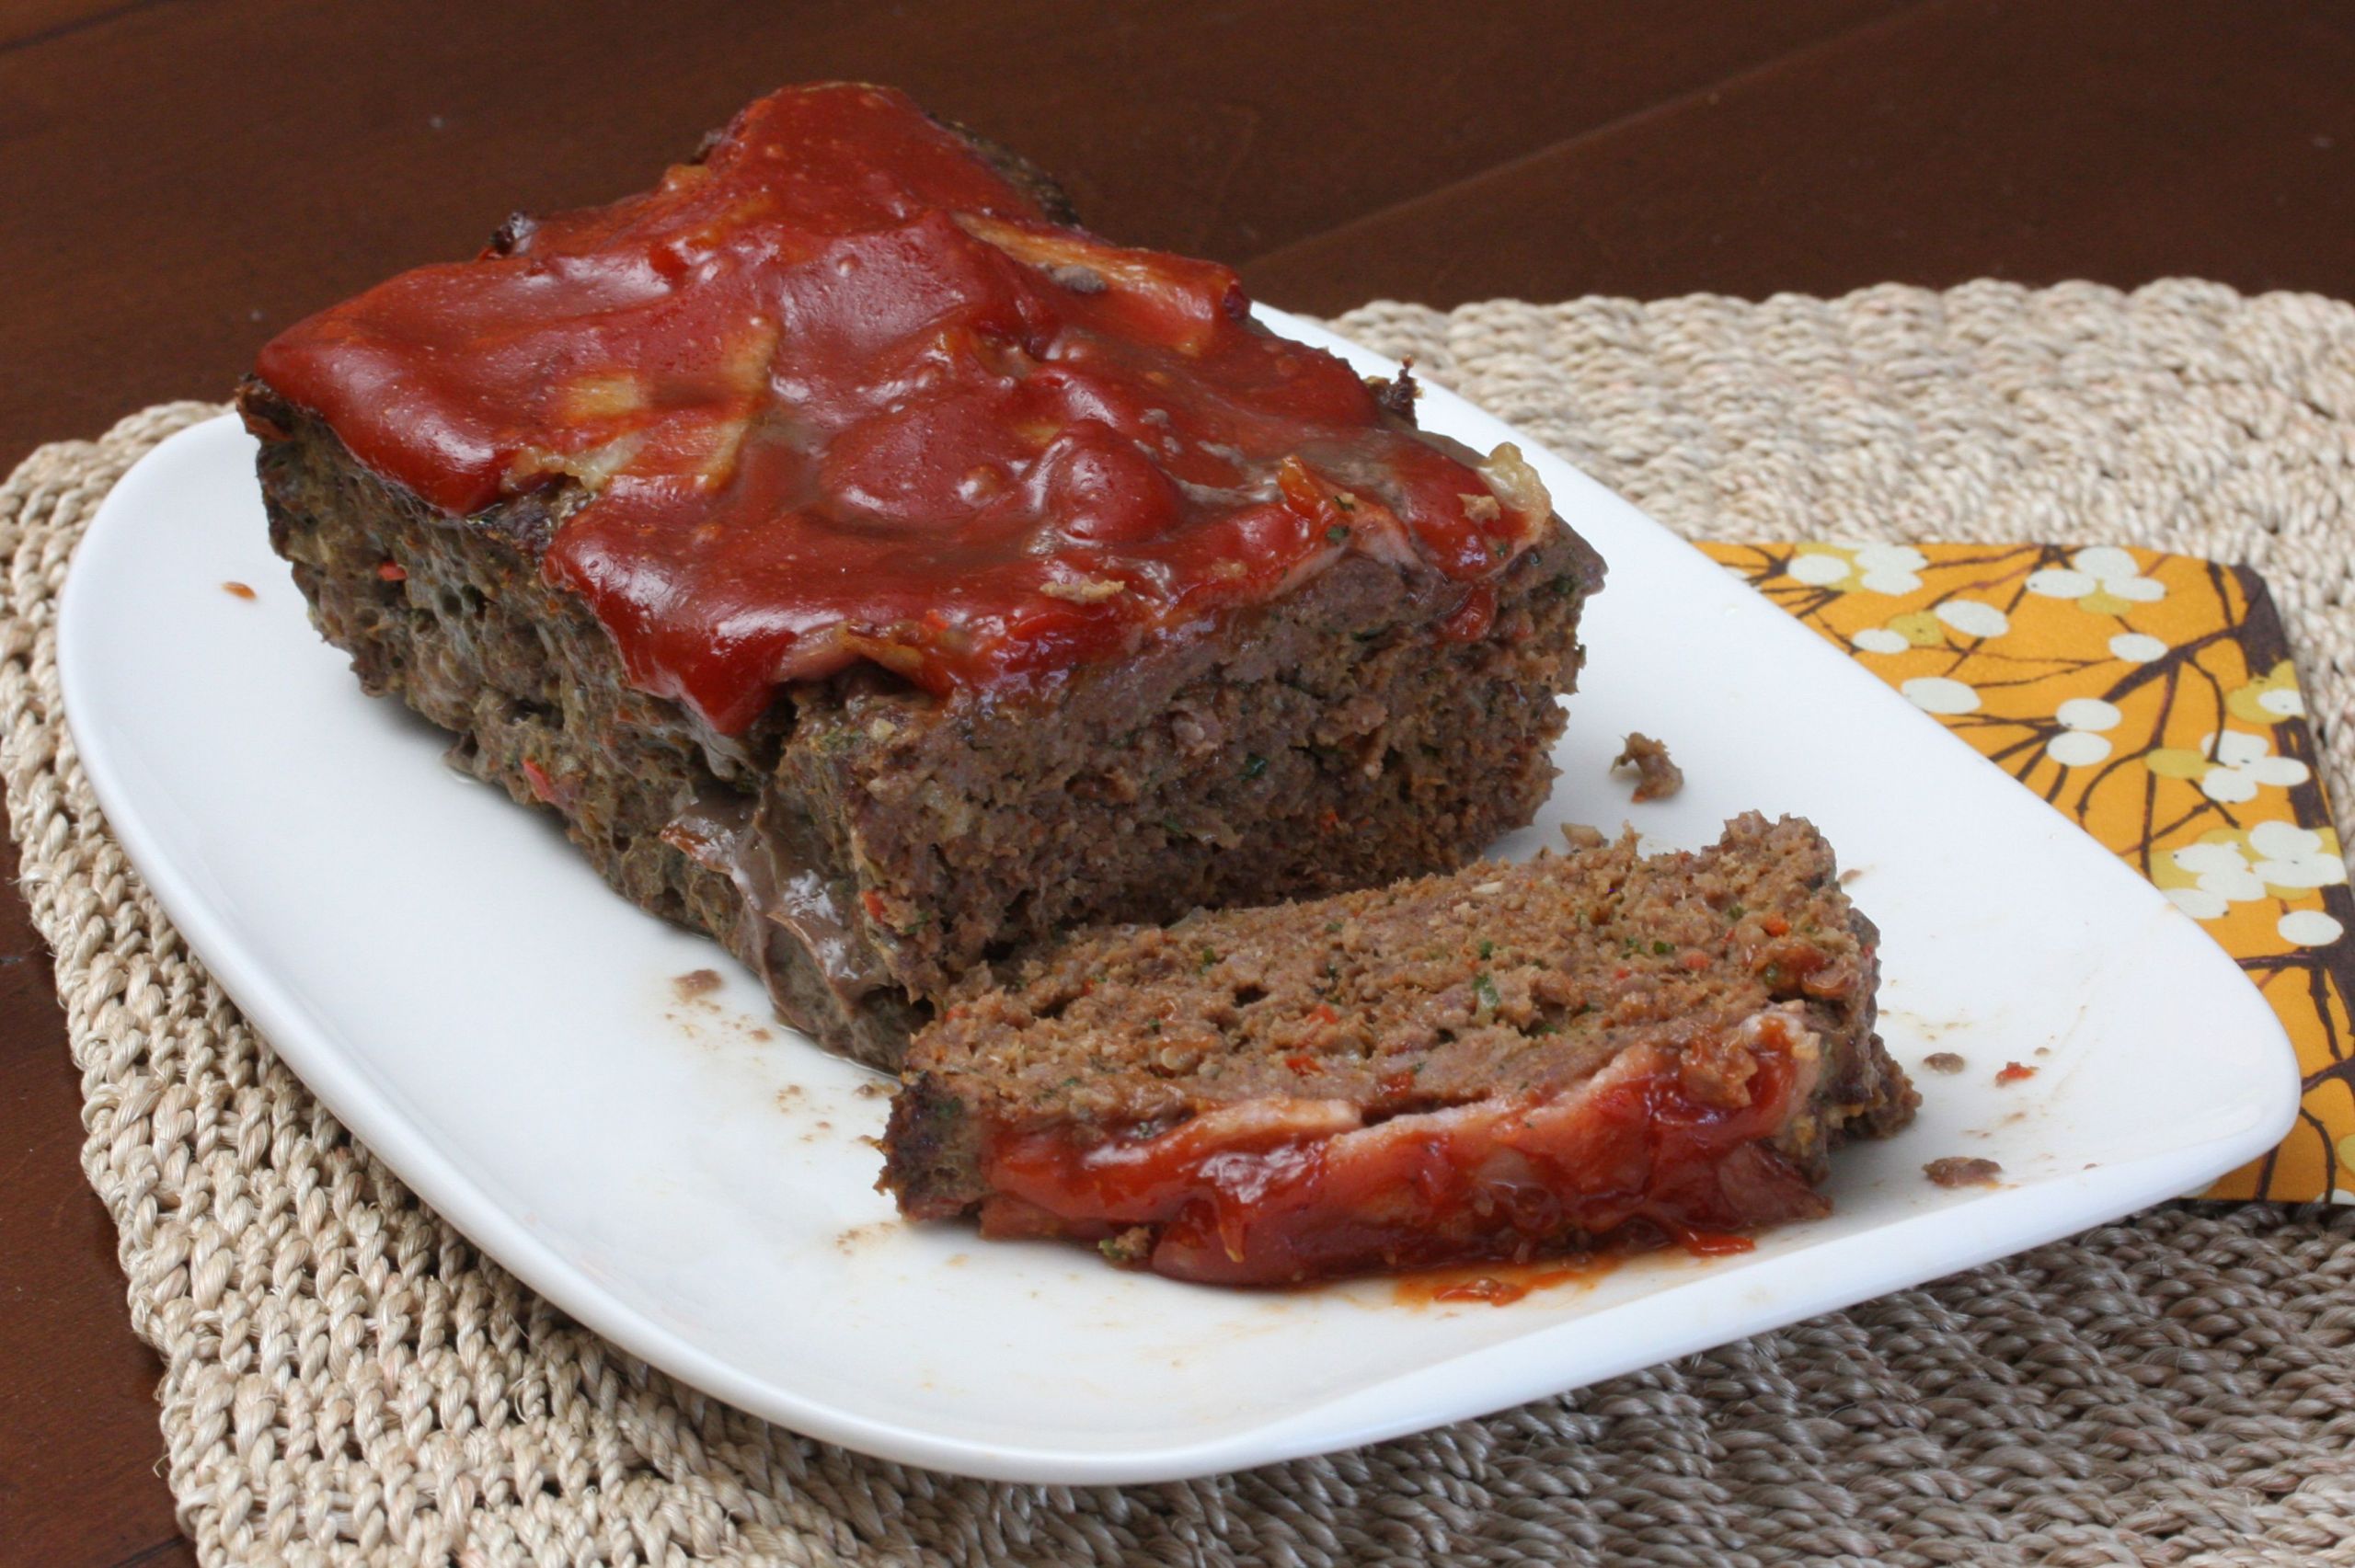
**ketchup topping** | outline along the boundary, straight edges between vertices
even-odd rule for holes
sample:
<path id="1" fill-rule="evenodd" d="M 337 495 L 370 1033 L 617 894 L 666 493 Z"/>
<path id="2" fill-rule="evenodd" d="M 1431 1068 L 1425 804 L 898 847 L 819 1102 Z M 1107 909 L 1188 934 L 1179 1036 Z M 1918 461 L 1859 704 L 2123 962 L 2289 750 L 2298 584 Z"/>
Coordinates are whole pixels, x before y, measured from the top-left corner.
<path id="1" fill-rule="evenodd" d="M 985 1145 L 984 1169 L 995 1195 L 983 1204 L 982 1233 L 1108 1238 L 1132 1225 L 1154 1230 L 1145 1267 L 1180 1279 L 1232 1285 L 1291 1284 L 1373 1270 L 1424 1267 L 1472 1259 L 1525 1259 L 1558 1250 L 1566 1240 L 1664 1238 L 1705 1257 L 1748 1250 L 1745 1230 L 1826 1212 L 1804 1173 L 1772 1144 L 1813 1087 L 1818 1062 L 1799 1059 L 1785 1021 L 1769 1013 L 1747 1037 L 1728 1045 L 1753 1061 L 1735 1103 L 1696 1096 L 1674 1056 L 1645 1047 L 1623 1056 L 1584 1086 L 1556 1100 L 1485 1102 L 1364 1126 L 1340 1103 L 1298 1102 L 1206 1115 L 1149 1137 L 1086 1141 L 1066 1127 L 1000 1134 Z"/>
<path id="2" fill-rule="evenodd" d="M 1232 269 L 1114 245 L 1049 219 L 1036 200 L 898 92 L 853 84 L 785 89 L 745 109 L 699 163 L 672 167 L 653 190 L 603 208 L 515 223 L 474 260 L 417 269 L 296 325 L 263 349 L 257 371 L 281 395 L 324 417 L 362 463 L 445 510 L 467 515 L 540 486 L 574 483 L 541 565 L 548 580 L 581 595 L 615 638 L 635 685 L 687 703 L 724 734 L 750 727 L 780 685 L 871 659 L 941 696 L 1032 682 L 1278 593 L 1354 550 L 1465 583 L 1453 635 L 1479 635 L 1492 609 L 1486 580 L 1540 535 L 1551 504 L 1517 452 L 1472 464 L 1410 430 L 1340 360 L 1260 329 Z"/>

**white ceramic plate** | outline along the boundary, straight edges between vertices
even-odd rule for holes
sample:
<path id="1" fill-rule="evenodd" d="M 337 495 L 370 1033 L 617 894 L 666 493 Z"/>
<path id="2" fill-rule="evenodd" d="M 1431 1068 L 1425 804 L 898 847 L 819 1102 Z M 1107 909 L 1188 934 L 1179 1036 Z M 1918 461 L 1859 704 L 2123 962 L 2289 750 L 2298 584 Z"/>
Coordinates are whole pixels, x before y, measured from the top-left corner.
<path id="1" fill-rule="evenodd" d="M 872 1186 L 884 1104 L 865 1074 L 770 1024 L 760 991 L 716 946 L 642 915 L 603 888 L 550 823 L 440 765 L 444 738 L 389 703 L 364 701 L 268 548 L 247 437 L 227 418 L 181 432 L 138 464 L 106 501 L 74 567 L 62 610 L 62 675 L 81 758 L 119 838 L 190 942 L 287 1061 L 360 1138 L 486 1251 L 573 1316 L 691 1383 L 801 1432 L 901 1460 L 988 1477 L 1060 1483 L 1166 1480 L 1337 1448 L 1500 1408 L 1778 1325 L 2038 1243 L 2192 1188 L 2268 1148 L 2292 1123 L 2298 1091 L 2292 1050 L 2255 989 L 2199 928 L 2071 824 L 1815 635 L 1596 484 L 1522 441 L 1570 521 L 1611 563 L 1585 631 L 1591 649 L 1545 821 L 1505 847 L 1530 853 L 1565 820 L 1637 824 L 1660 842 L 1697 846 L 1743 807 L 1811 816 L 1861 876 L 1853 893 L 1885 932 L 1884 1034 L 1909 1069 L 1933 1049 L 1963 1054 L 1967 1073 L 1918 1075 L 1926 1104 L 1912 1131 L 1839 1159 L 1833 1219 L 1774 1234 L 1746 1257 L 1651 1259 L 1511 1305 L 1408 1306 L 1379 1280 L 1296 1294 L 1229 1294 L 1111 1270 L 1075 1247 L 982 1243 L 958 1226 L 902 1227 Z M 1673 801 L 1634 808 L 1606 762 L 1633 727 L 1667 738 L 1691 781 Z M 1436 389 L 1422 404 L 1427 425 L 1486 449 L 1515 432 Z M 1996 1158 L 2010 1185 L 1957 1192 L 1929 1185 L 1922 1163 L 1948 1153 Z M 1270 319 L 1377 373 L 1395 367 L 1293 319 Z M 712 997 L 681 1001 L 672 978 L 708 966 L 728 977 Z M 2007 1059 L 2039 1067 L 2027 1084 L 1993 1084 Z"/>

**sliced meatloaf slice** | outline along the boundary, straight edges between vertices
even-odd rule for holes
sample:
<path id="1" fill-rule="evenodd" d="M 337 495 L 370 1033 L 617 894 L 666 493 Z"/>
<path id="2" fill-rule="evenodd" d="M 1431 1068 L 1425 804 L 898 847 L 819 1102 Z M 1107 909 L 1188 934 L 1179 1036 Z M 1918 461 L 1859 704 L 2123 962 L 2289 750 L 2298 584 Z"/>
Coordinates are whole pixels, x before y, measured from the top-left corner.
<path id="1" fill-rule="evenodd" d="M 1258 1286 L 1461 1261 L 1529 1258 L 1596 1244 L 1752 1229 L 1823 1214 L 1827 1153 L 1844 1139 L 1891 1133 L 1910 1120 L 1917 1097 L 1875 1035 L 1876 933 L 1839 887 L 1832 850 L 1808 822 L 1744 816 L 1704 851 L 1640 857 L 1631 839 L 1311 901 L 1196 914 L 1167 927 L 1130 926 L 1082 934 L 965 988 L 915 1041 L 885 1139 L 885 1185 L 918 1219 L 977 1213 L 985 1236 L 1094 1240 L 1115 1260 L 1194 1281 Z"/>

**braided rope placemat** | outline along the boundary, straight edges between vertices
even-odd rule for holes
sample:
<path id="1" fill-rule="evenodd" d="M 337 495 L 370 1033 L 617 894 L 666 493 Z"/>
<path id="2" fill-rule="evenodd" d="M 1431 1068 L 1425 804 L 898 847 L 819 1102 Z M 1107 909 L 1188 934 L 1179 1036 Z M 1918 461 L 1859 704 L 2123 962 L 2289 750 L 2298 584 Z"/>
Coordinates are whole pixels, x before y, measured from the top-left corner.
<path id="1" fill-rule="evenodd" d="M 1566 1396 L 1348 1454 L 1174 1485 L 1073 1490 L 982 1483 L 867 1459 L 775 1428 L 684 1388 L 572 1324 L 482 1257 L 346 1135 L 256 1037 L 182 944 L 107 834 L 61 717 L 52 622 L 68 555 L 99 499 L 135 457 L 212 406 L 150 408 L 98 441 L 43 447 L 0 490 L 0 758 L 27 898 L 49 941 L 85 1093 L 86 1170 L 118 1225 L 133 1326 L 166 1359 L 159 1398 L 179 1517 L 206 1562 L 1373 1564 L 1449 1558 L 1468 1562 L 2355 1563 L 2355 1208 L 2176 1205 L 1915 1290 Z M 2355 782 L 2355 307 L 2173 281 L 2127 295 L 2098 288 L 1877 289 L 1844 299 L 1365 307 L 1338 325 L 1518 423 L 1672 525 L 1700 536 L 2129 542 L 2248 563 L 2269 577 L 2289 624 L 2349 842 Z"/>

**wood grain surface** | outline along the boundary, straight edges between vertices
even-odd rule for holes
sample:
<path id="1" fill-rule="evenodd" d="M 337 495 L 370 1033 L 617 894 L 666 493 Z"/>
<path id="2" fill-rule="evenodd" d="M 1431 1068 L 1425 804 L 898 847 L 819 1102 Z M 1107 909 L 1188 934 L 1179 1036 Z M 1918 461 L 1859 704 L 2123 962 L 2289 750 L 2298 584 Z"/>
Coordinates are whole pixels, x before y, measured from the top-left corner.
<path id="1" fill-rule="evenodd" d="M 1493 295 L 1838 292 L 1885 280 L 1942 286 L 1978 277 L 2134 284 L 2171 273 L 2355 297 L 2355 6 L 2011 0 L 1788 0 L 1772 6 L 1674 0 L 1361 6 L 1329 0 L 1155 6 L 1022 0 L 986 5 L 579 3 L 16 0 L 0 13 L 0 461 L 165 398 L 221 396 L 272 330 L 397 268 L 470 252 L 509 210 L 590 203 L 639 187 L 746 99 L 786 81 L 852 76 L 889 83 L 1025 152 L 1064 179 L 1091 223 L 1115 239 L 1192 250 L 1234 263 L 1271 303 L 1328 313 L 1382 294 L 1446 305 Z M 130 1334 L 109 1223 L 80 1175 L 79 1096 L 42 950 L 17 898 L 0 900 L 0 1563 L 104 1564 L 185 1561 L 161 1471 L 154 1356 Z"/>

